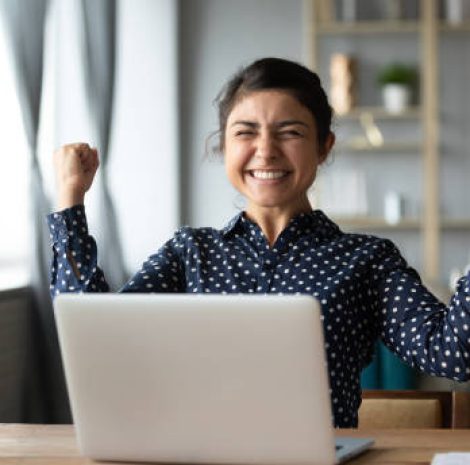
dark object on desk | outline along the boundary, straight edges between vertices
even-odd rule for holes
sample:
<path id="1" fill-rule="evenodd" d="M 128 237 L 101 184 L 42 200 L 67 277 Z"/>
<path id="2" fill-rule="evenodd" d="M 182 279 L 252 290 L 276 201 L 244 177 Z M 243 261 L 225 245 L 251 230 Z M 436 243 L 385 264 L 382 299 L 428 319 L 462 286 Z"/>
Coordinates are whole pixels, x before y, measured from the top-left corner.
<path id="1" fill-rule="evenodd" d="M 359 413 L 359 428 L 470 428 L 470 392 L 456 391 L 438 391 L 364 390 L 362 403 Z"/>

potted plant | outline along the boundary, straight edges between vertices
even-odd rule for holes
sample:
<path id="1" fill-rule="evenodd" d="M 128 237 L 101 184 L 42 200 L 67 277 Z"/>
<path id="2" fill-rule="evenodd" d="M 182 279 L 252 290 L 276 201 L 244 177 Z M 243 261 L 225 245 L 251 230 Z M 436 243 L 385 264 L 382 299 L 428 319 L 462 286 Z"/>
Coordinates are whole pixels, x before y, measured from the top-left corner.
<path id="1" fill-rule="evenodd" d="M 382 68 L 378 75 L 378 81 L 382 89 L 382 95 L 384 107 L 391 113 L 399 113 L 404 111 L 409 105 L 411 101 L 412 90 L 416 80 L 416 73 L 415 68 L 401 63 L 391 63 Z"/>

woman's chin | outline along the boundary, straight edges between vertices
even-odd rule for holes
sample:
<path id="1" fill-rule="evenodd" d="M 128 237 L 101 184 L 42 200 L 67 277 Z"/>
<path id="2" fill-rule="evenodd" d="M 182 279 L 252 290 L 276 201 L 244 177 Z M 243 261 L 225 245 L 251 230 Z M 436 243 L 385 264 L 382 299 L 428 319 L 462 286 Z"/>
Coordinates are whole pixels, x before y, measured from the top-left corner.
<path id="1" fill-rule="evenodd" d="M 249 199 L 248 203 L 249 207 L 256 209 L 281 209 L 290 208 L 289 202 L 284 202 L 286 201 L 282 199 L 270 198 L 265 198 L 261 199 Z"/>
<path id="2" fill-rule="evenodd" d="M 280 199 L 269 197 L 267 198 L 250 198 L 249 200 L 249 204 L 255 206 L 255 207 L 266 208 L 272 208 L 277 207 L 282 205 L 283 203 Z"/>
<path id="3" fill-rule="evenodd" d="M 294 212 L 311 210 L 311 206 L 306 195 L 294 198 L 287 198 L 284 196 L 279 196 L 246 196 L 248 202 L 247 205 L 248 209 L 274 209 Z"/>

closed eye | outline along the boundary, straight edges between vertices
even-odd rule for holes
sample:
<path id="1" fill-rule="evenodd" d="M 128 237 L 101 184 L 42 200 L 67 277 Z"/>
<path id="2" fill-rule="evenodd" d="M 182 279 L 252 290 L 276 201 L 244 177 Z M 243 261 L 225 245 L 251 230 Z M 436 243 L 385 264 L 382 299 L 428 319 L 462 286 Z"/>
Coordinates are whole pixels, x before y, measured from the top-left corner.
<path id="1" fill-rule="evenodd" d="M 248 130 L 240 130 L 235 132 L 235 136 L 247 136 L 254 135 L 255 133 L 254 131 Z"/>
<path id="2" fill-rule="evenodd" d="M 281 137 L 285 138 L 296 137 L 303 137 L 303 134 L 296 130 L 293 129 L 289 130 L 285 130 L 281 131 L 278 133 Z"/>

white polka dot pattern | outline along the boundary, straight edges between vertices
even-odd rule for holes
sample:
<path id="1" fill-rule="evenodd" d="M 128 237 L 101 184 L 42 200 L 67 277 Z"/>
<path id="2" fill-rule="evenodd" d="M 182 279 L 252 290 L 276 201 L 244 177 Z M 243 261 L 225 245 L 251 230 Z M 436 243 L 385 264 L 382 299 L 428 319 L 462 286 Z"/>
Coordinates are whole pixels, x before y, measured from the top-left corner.
<path id="1" fill-rule="evenodd" d="M 335 427 L 353 427 L 357 425 L 357 413 L 360 403 L 360 373 L 370 361 L 376 339 L 380 337 L 389 348 L 410 365 L 428 373 L 461 381 L 470 379 L 470 277 L 462 278 L 448 308 L 441 303 L 423 286 L 417 273 L 409 267 L 392 242 L 369 235 L 345 234 L 319 210 L 293 218 L 271 249 L 259 227 L 239 214 L 223 229 L 182 227 L 156 254 L 151 256 L 121 291 L 128 292 L 258 293 L 310 294 L 321 302 Z M 94 239 L 89 235 L 83 206 L 78 206 L 48 216 L 53 252 L 51 279 L 51 293 L 53 297 L 62 292 L 105 292 L 109 289 L 102 272 L 97 265 L 97 251 Z M 68 259 L 72 255 L 78 269 L 74 271 Z"/>

